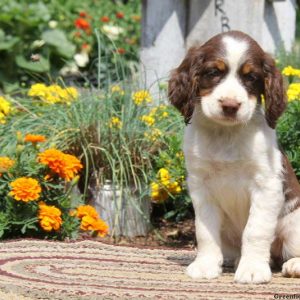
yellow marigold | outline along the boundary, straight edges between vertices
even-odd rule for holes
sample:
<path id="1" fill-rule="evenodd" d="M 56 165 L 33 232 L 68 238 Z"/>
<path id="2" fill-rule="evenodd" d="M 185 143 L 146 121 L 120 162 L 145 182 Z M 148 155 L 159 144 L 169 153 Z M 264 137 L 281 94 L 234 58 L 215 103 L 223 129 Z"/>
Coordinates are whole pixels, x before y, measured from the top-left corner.
<path id="1" fill-rule="evenodd" d="M 14 164 L 16 162 L 8 157 L 4 156 L 5 157 L 0 157 L 0 169 L 2 172 L 5 171 L 9 170 Z"/>
<path id="2" fill-rule="evenodd" d="M 5 99 L 4 97 L 0 96 L 0 123 L 3 124 L 6 122 L 6 117 L 11 111 L 11 106 L 10 102 Z"/>
<path id="3" fill-rule="evenodd" d="M 8 194 L 11 196 L 16 200 L 19 201 L 27 202 L 37 200 L 40 196 L 41 191 L 42 191 L 41 187 L 36 179 L 26 177 L 22 177 L 17 179 L 10 183 L 10 185 L 12 188 L 11 192 Z"/>
<path id="4" fill-rule="evenodd" d="M 122 121 L 117 117 L 112 117 L 109 122 L 108 126 L 111 128 L 116 128 L 121 129 L 123 124 L 122 125 Z"/>
<path id="5" fill-rule="evenodd" d="M 164 118 L 168 116 L 170 114 L 166 111 L 165 111 L 167 107 L 166 105 L 160 105 L 155 107 L 150 110 L 149 116 L 156 117 L 158 119 Z"/>
<path id="6" fill-rule="evenodd" d="M 40 142 L 44 142 L 46 141 L 46 137 L 42 135 L 26 134 L 28 135 L 25 135 L 24 141 L 27 142 L 36 143 Z"/>
<path id="7" fill-rule="evenodd" d="M 169 196 L 168 191 L 163 187 L 159 184 L 155 182 L 152 182 L 150 186 L 151 188 L 151 200 L 154 202 L 161 202 L 166 200 Z"/>
<path id="8" fill-rule="evenodd" d="M 178 151 L 180 152 L 177 152 L 175 156 L 180 159 L 184 159 L 184 155 L 182 151 Z"/>
<path id="9" fill-rule="evenodd" d="M 150 116 L 146 115 L 142 115 L 144 116 L 140 116 L 142 117 L 140 118 L 142 122 L 143 122 L 149 126 L 153 126 L 155 122 L 155 120 L 152 116 L 148 115 Z"/>
<path id="10" fill-rule="evenodd" d="M 171 181 L 171 177 L 169 171 L 165 168 L 160 168 L 157 174 L 158 182 L 152 182 L 150 186 L 151 190 L 151 197 L 152 201 L 156 202 L 160 202 L 166 200 L 169 196 L 169 194 L 177 194 L 181 193 L 182 189 L 180 185 L 177 181 Z"/>
<path id="11" fill-rule="evenodd" d="M 181 193 L 182 190 L 178 182 L 176 181 L 169 183 L 168 187 L 167 187 L 169 192 L 172 194 L 177 194 Z"/>
<path id="12" fill-rule="evenodd" d="M 288 101 L 292 101 L 297 99 L 300 100 L 300 83 L 294 83 L 290 84 L 287 91 Z"/>
<path id="13" fill-rule="evenodd" d="M 289 65 L 290 66 L 285 67 L 282 71 L 282 74 L 286 76 L 300 76 L 300 69 L 296 69 Z"/>
<path id="14" fill-rule="evenodd" d="M 38 83 L 31 86 L 30 90 L 28 91 L 28 95 L 32 97 L 36 97 L 45 102 L 50 104 L 61 103 L 70 103 L 70 102 L 78 97 L 78 92 L 76 88 L 72 87 L 63 88 L 56 84 L 48 86 L 47 85 Z"/>
<path id="15" fill-rule="evenodd" d="M 8 157 L 0 157 L 0 172 L 7 172 L 14 164 L 16 162 Z M 0 177 L 2 174 L 3 173 L 0 173 Z"/>
<path id="16" fill-rule="evenodd" d="M 82 168 L 83 167 L 79 160 L 74 156 L 72 155 L 66 154 L 56 149 L 48 149 L 38 155 L 39 162 L 46 165 L 55 173 L 59 176 L 67 181 L 69 181 L 73 179 Z"/>
<path id="17" fill-rule="evenodd" d="M 45 98 L 47 94 L 47 88 L 45 84 L 37 83 L 32 85 L 28 92 L 28 96 L 32 97 Z"/>
<path id="18" fill-rule="evenodd" d="M 45 96 L 42 100 L 43 100 L 46 102 L 53 104 L 60 102 L 63 97 L 63 89 L 58 85 L 50 85 L 49 87 L 48 85 L 46 92 L 47 92 Z"/>
<path id="19" fill-rule="evenodd" d="M 125 94 L 124 90 L 118 85 L 113 85 L 111 88 L 111 93 L 116 94 L 118 94 L 122 96 Z"/>
<path id="20" fill-rule="evenodd" d="M 145 138 L 153 142 L 155 142 L 162 134 L 161 130 L 160 130 L 156 128 L 152 129 L 150 133 L 146 132 L 144 134 Z"/>
<path id="21" fill-rule="evenodd" d="M 162 113 L 162 117 L 165 118 L 169 116 L 169 113 L 165 111 L 163 112 Z"/>
<path id="22" fill-rule="evenodd" d="M 61 213 L 60 209 L 54 206 L 49 206 L 44 203 L 40 203 L 39 205 L 39 209 L 38 216 L 40 226 L 46 231 L 49 232 L 53 230 L 57 231 L 58 230 L 59 230 L 62 224 Z"/>
<path id="23" fill-rule="evenodd" d="M 99 216 L 96 210 L 93 206 L 89 205 L 82 205 L 77 208 L 77 217 L 79 218 L 83 218 L 85 216 L 90 216 L 95 219 L 99 218 Z"/>
<path id="24" fill-rule="evenodd" d="M 150 103 L 152 102 L 152 98 L 150 94 L 147 90 L 142 90 L 135 92 L 132 97 L 133 100 L 136 105 L 140 105 L 146 103 Z"/>
<path id="25" fill-rule="evenodd" d="M 169 184 L 171 177 L 168 170 L 164 168 L 160 168 L 162 169 L 158 169 L 160 170 L 158 171 L 157 176 L 160 182 L 165 186 L 167 186 Z"/>

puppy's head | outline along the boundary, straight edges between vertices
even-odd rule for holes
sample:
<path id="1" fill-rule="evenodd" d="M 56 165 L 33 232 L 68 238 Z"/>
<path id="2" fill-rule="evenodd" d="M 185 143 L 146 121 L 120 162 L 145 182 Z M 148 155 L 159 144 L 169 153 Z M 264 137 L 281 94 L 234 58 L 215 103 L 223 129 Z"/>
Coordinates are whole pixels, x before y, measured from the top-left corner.
<path id="1" fill-rule="evenodd" d="M 179 67 L 173 71 L 169 83 L 169 97 L 172 104 L 183 114 L 186 123 L 189 123 L 196 105 L 198 104 L 204 115 L 215 122 L 225 125 L 232 125 L 246 123 L 251 119 L 258 104 L 262 104 L 261 94 L 265 100 L 265 116 L 270 127 L 274 128 L 277 120 L 284 110 L 286 105 L 285 95 L 281 73 L 276 69 L 274 61 L 269 55 L 265 53 L 255 41 L 243 32 L 232 31 L 214 37 L 200 47 L 194 47 L 189 50 L 185 58 Z"/>

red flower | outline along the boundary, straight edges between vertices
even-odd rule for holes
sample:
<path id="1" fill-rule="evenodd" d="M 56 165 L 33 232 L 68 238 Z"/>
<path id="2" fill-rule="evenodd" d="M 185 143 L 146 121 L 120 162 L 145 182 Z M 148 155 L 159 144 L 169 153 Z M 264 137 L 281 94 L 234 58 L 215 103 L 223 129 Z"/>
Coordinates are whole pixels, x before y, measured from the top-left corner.
<path id="1" fill-rule="evenodd" d="M 79 16 L 83 18 L 87 17 L 88 16 L 86 12 L 83 11 L 79 13 Z"/>
<path id="2" fill-rule="evenodd" d="M 117 48 L 116 52 L 121 55 L 122 55 L 126 53 L 126 50 L 123 48 Z"/>
<path id="3" fill-rule="evenodd" d="M 124 13 L 122 12 L 118 12 L 117 11 L 116 16 L 118 19 L 123 19 L 124 17 Z"/>
<path id="4" fill-rule="evenodd" d="M 89 22 L 82 18 L 77 18 L 74 23 L 77 28 L 85 30 L 89 30 L 90 29 L 90 25 Z"/>
<path id="5" fill-rule="evenodd" d="M 106 23 L 110 21 L 110 18 L 108 16 L 104 16 L 100 18 L 101 22 Z"/>
<path id="6" fill-rule="evenodd" d="M 91 47 L 88 43 L 83 43 L 81 46 L 81 50 L 82 50 L 88 53 L 89 51 L 90 53 Z"/>

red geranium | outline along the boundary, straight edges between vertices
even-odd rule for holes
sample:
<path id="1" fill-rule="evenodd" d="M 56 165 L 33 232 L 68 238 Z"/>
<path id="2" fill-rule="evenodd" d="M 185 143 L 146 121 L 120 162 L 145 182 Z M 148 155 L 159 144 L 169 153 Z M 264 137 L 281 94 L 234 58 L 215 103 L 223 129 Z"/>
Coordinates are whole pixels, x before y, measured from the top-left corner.
<path id="1" fill-rule="evenodd" d="M 88 21 L 82 18 L 77 18 L 74 23 L 77 28 L 84 30 L 88 30 L 90 29 L 90 25 Z"/>
<path id="2" fill-rule="evenodd" d="M 118 48 L 116 51 L 117 53 L 121 55 L 126 53 L 126 50 L 123 48 Z"/>
<path id="3" fill-rule="evenodd" d="M 117 11 L 116 16 L 118 19 L 123 19 L 124 17 L 124 13 L 122 12 L 118 12 Z"/>
<path id="4" fill-rule="evenodd" d="M 107 16 L 103 16 L 99 19 L 104 23 L 106 23 L 110 21 L 110 18 Z"/>
<path id="5" fill-rule="evenodd" d="M 83 11 L 79 13 L 79 16 L 83 18 L 84 18 L 88 16 L 86 12 L 84 11 Z"/>

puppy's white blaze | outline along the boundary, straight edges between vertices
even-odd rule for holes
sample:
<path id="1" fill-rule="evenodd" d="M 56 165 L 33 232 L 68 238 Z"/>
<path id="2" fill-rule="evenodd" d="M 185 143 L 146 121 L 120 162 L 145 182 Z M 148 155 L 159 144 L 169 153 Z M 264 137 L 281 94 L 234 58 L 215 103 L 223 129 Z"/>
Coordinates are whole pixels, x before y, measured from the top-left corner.
<path id="1" fill-rule="evenodd" d="M 245 123 L 250 120 L 255 110 L 256 104 L 256 98 L 252 96 L 249 96 L 238 75 L 238 71 L 244 60 L 245 55 L 249 47 L 248 43 L 245 41 L 226 36 L 222 39 L 225 49 L 225 59 L 229 68 L 229 72 L 221 83 L 217 85 L 211 94 L 206 96 L 202 97 L 202 108 L 204 115 L 222 124 L 224 122 L 222 109 L 220 105 L 219 100 L 223 98 L 230 98 L 234 99 L 241 104 L 241 106 L 237 114 L 236 119 L 237 123 Z M 235 125 L 235 122 L 226 122 L 227 125 Z"/>
<path id="2" fill-rule="evenodd" d="M 225 36 L 222 40 L 225 46 L 226 54 L 226 58 L 228 62 L 230 69 L 230 73 L 235 73 L 242 62 L 242 60 L 248 49 L 248 43 L 245 41 L 240 40 L 232 38 L 232 37 Z"/>

